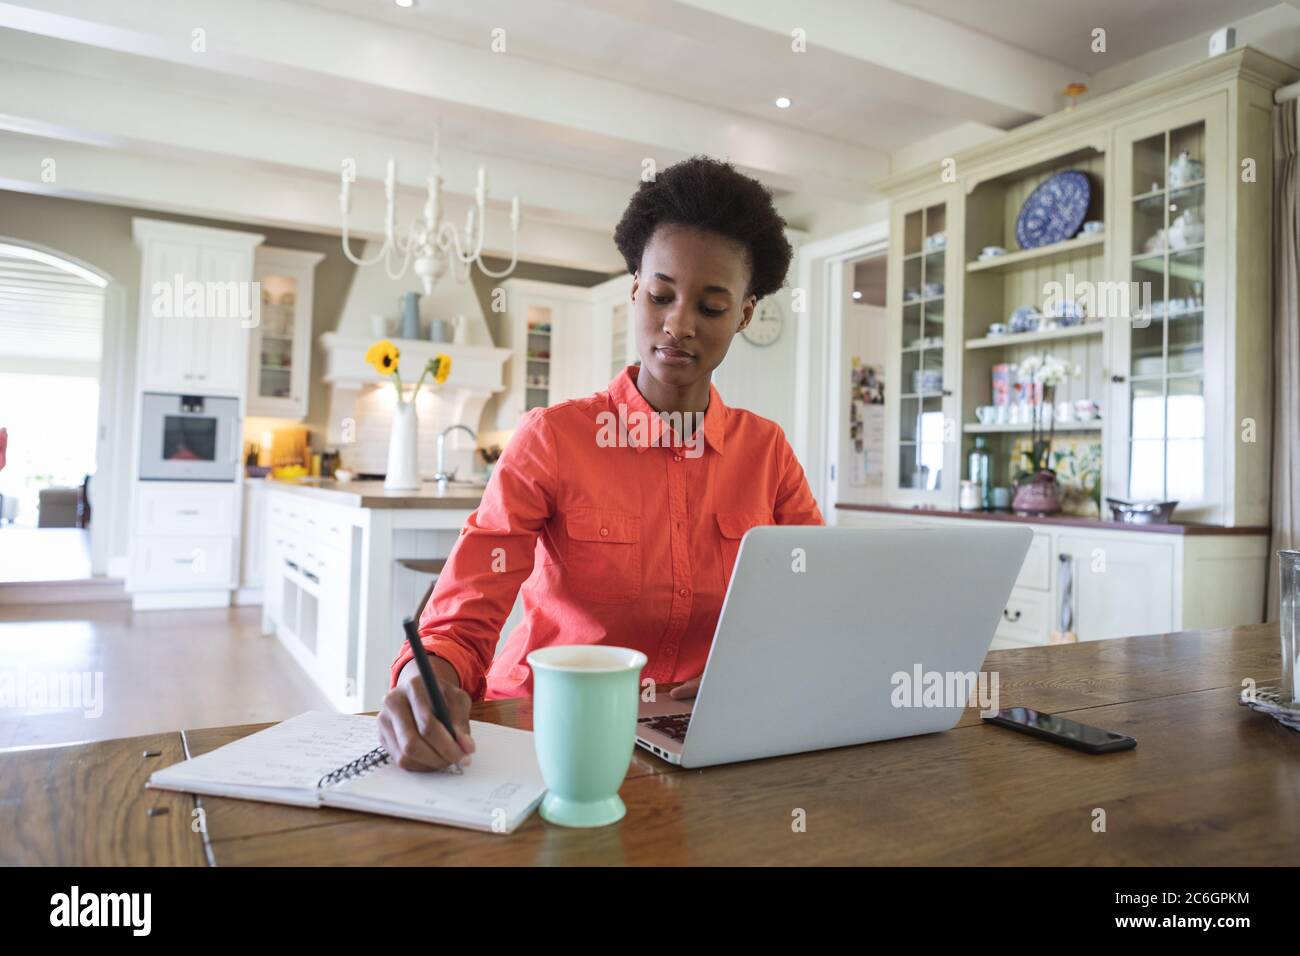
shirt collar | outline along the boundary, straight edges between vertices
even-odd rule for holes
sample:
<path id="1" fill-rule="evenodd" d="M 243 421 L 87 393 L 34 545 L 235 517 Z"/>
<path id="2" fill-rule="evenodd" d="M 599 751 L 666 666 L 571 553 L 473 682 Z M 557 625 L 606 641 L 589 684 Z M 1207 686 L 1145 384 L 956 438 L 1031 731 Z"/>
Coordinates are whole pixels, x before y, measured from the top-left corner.
<path id="1" fill-rule="evenodd" d="M 620 429 L 625 431 L 628 442 L 640 453 L 657 443 L 671 445 L 679 441 L 671 436 L 661 441 L 660 436 L 665 431 L 671 431 L 670 427 L 649 404 L 637 389 L 636 380 L 640 370 L 640 365 L 629 365 L 624 368 L 609 385 L 608 392 L 611 409 L 618 416 L 619 405 L 626 409 L 625 417 L 619 416 Z M 710 381 L 708 405 L 704 414 L 703 429 L 706 443 L 718 454 L 723 454 L 727 410 L 715 386 Z M 646 443 L 640 444 L 635 439 L 646 430 L 637 424 L 638 420 L 648 422 L 649 435 Z M 633 426 L 629 430 L 625 421 Z"/>

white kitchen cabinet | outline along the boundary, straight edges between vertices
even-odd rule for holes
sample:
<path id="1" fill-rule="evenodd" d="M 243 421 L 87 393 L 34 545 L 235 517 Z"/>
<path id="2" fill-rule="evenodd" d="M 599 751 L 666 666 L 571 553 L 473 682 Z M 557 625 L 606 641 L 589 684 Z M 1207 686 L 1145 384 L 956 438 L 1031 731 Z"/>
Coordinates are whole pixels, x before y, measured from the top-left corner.
<path id="1" fill-rule="evenodd" d="M 136 498 L 134 529 L 139 536 L 166 537 L 212 536 L 229 535 L 234 524 L 235 504 L 235 487 L 233 483 L 179 482 L 156 482 L 140 483 Z"/>
<path id="2" fill-rule="evenodd" d="M 640 360 L 636 350 L 635 333 L 630 295 L 632 280 L 630 274 L 614 278 L 591 289 L 595 313 L 596 365 L 590 391 L 604 390 L 610 381 L 628 365 Z"/>
<path id="3" fill-rule="evenodd" d="M 1024 421 L 980 422 L 976 409 L 1004 398 L 1014 405 L 1015 383 L 1003 394 L 1007 372 L 1032 355 L 1051 354 L 1081 371 L 1058 386 L 1054 399 L 1099 403 L 1101 417 L 1059 424 L 1078 442 L 1075 459 L 1091 461 L 1098 447 L 1101 495 L 1133 500 L 1177 500 L 1179 520 L 1255 529 L 1269 522 L 1272 358 L 1271 351 L 1270 219 L 1273 215 L 1272 91 L 1296 80 L 1295 68 L 1255 49 L 1240 48 L 1163 73 L 1019 127 L 1005 136 L 958 152 L 938 165 L 922 164 L 876 183 L 891 201 L 888 295 L 891 324 L 885 502 L 955 509 L 960 466 L 979 436 L 987 440 L 995 467 L 993 485 L 1009 485 L 1019 467 L 1031 427 Z M 1018 220 L 1029 195 L 1052 175 L 1069 169 L 1088 177 L 1091 198 L 1085 215 L 1101 228 L 1018 249 Z M 1047 317 L 1037 331 L 990 333 L 1024 306 Z M 1048 316 L 1067 296 L 1084 310 L 1086 322 L 1060 326 Z M 943 371 L 942 389 L 913 389 L 912 371 Z M 947 235 L 943 250 L 923 243 L 940 231 Z M 986 247 L 1001 247 L 1006 254 L 981 259 Z M 1056 451 L 1066 450 L 1058 427 Z"/>
<path id="4" fill-rule="evenodd" d="M 1057 536 L 1057 581 L 1055 610 L 1069 604 L 1072 611 L 1073 629 L 1079 641 L 1171 632 L 1188 626 L 1175 626 L 1175 545 L 1167 541 L 1131 541 L 1119 539 L 1114 535 L 1061 534 Z M 1051 622 L 1053 628 L 1059 627 L 1059 611 Z M 1065 574 L 1064 563 L 1070 564 L 1070 574 Z"/>
<path id="5" fill-rule="evenodd" d="M 995 647 L 1008 647 L 1038 646 L 1044 643 L 1044 635 L 1049 629 L 1051 596 L 1048 591 L 1021 587 L 1014 587 L 1009 597 L 995 634 Z"/>
<path id="6" fill-rule="evenodd" d="M 959 192 L 950 187 L 896 203 L 891 213 L 894 252 L 888 262 L 887 307 L 890 318 L 888 340 L 889 369 L 886 376 L 894 396 L 886 414 L 884 481 L 887 499 L 898 504 L 950 505 L 957 501 L 960 444 L 956 432 L 962 356 L 961 312 L 963 244 Z"/>
<path id="7" fill-rule="evenodd" d="M 142 249 L 138 390 L 167 391 L 215 395 L 243 395 L 246 378 L 249 328 L 254 322 L 253 264 L 254 248 L 264 240 L 262 235 L 136 218 L 133 222 L 134 238 Z"/>
<path id="8" fill-rule="evenodd" d="M 136 609 L 220 606 L 228 603 L 238 576 L 237 547 L 238 486 L 233 482 L 148 482 L 137 482 L 134 489 L 131 559 L 126 585 Z"/>
<path id="9" fill-rule="evenodd" d="M 589 381 L 594 343 L 593 326 L 595 318 L 586 289 L 558 284 L 512 279 L 503 283 L 507 293 L 508 342 L 503 344 L 512 351 L 508 369 L 509 393 L 503 404 L 510 421 L 502 427 L 514 428 L 522 414 L 532 408 L 545 407 L 577 396 L 577 390 Z"/>
<path id="10" fill-rule="evenodd" d="M 176 300 L 174 285 L 176 276 L 200 276 L 200 248 L 196 243 L 174 241 L 158 238 L 144 243 L 140 310 L 139 389 L 144 390 L 190 390 L 195 384 L 194 321 L 174 316 Z M 137 220 L 137 242 L 141 238 Z"/>
<path id="11" fill-rule="evenodd" d="M 249 354 L 247 410 L 250 415 L 300 420 L 306 417 L 310 382 L 314 272 L 324 254 L 262 246 L 256 250 L 254 276 L 260 287 L 261 308 L 259 321 L 252 330 Z"/>
<path id="12" fill-rule="evenodd" d="M 502 283 L 507 292 L 506 346 L 512 353 L 507 373 L 509 388 L 498 419 L 500 429 L 514 429 L 524 411 L 603 391 L 615 374 L 636 357 L 629 305 L 631 277 L 622 276 L 590 288 L 514 279 Z"/>
<path id="13" fill-rule="evenodd" d="M 266 491 L 266 541 L 263 572 L 263 632 L 276 634 L 293 657 L 338 708 L 353 712 L 359 707 L 357 603 L 359 582 L 358 541 L 354 538 L 357 510 L 327 504 L 268 487 Z"/>
<path id="14" fill-rule="evenodd" d="M 1061 626 L 1062 601 L 1068 601 L 1076 640 L 1095 640 L 1262 622 L 1263 600 L 1269 553 L 1268 533 L 1243 533 L 1229 529 L 1199 529 L 1183 533 L 1172 530 L 1146 530 L 1117 526 L 1109 528 L 1082 520 L 1072 523 L 1038 523 L 1025 519 L 1034 536 L 997 629 L 992 649 L 1044 645 Z M 829 519 L 840 526 L 871 528 L 988 526 L 994 519 L 920 509 L 840 505 Z M 1067 562 L 1071 571 L 1068 584 L 1062 566 Z"/>
<path id="15" fill-rule="evenodd" d="M 138 218 L 133 220 L 133 237 L 141 249 L 136 395 L 132 461 L 137 463 L 142 442 L 141 392 L 163 392 L 243 399 L 248 367 L 248 330 L 257 315 L 252 275 L 254 250 L 264 239 L 263 235 Z M 133 475 L 131 559 L 126 585 L 136 609 L 226 606 L 240 578 L 241 501 L 239 480 L 233 474 L 230 481 L 142 481 L 137 470 Z"/>
<path id="16" fill-rule="evenodd" d="M 152 593 L 207 591 L 229 591 L 231 586 L 234 540 L 227 536 L 155 538 L 142 540 L 132 552 L 131 576 L 136 582 L 147 581 Z M 143 610 L 146 605 L 136 604 Z"/>

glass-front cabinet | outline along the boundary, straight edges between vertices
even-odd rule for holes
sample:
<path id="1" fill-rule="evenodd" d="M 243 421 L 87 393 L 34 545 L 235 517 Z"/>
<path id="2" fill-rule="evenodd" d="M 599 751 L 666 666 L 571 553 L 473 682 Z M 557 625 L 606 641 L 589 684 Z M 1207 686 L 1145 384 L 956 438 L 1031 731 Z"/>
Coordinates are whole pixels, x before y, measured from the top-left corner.
<path id="1" fill-rule="evenodd" d="M 1218 96 L 1117 130 L 1117 227 L 1111 273 L 1128 282 L 1127 308 L 1110 317 L 1111 347 L 1110 407 L 1114 409 L 1110 440 L 1112 458 L 1108 494 L 1132 500 L 1176 500 L 1183 519 L 1208 516 L 1223 494 L 1221 471 L 1212 464 L 1220 460 L 1226 436 L 1225 282 L 1228 270 L 1226 242 L 1224 100 Z"/>
<path id="2" fill-rule="evenodd" d="M 548 406 L 552 403 L 551 392 L 552 360 L 552 342 L 558 338 L 556 330 L 556 319 L 559 308 L 549 304 L 535 303 L 527 306 L 525 310 L 526 336 L 525 358 L 526 366 L 525 399 L 524 410 Z"/>
<path id="3" fill-rule="evenodd" d="M 256 251 L 254 271 L 261 303 L 259 319 L 252 329 L 248 383 L 248 415 L 302 420 L 307 414 L 310 367 L 314 274 L 317 264 L 325 257 L 319 253 L 260 246 Z"/>
<path id="4" fill-rule="evenodd" d="M 888 420 L 886 446 L 897 450 L 885 461 L 887 486 L 893 500 L 940 505 L 956 503 L 958 449 L 954 376 L 958 373 L 959 325 L 951 319 L 960 313 L 954 294 L 954 264 L 960 264 L 960 249 L 956 248 L 957 230 L 949 215 L 950 203 L 930 197 L 895 209 L 892 226 L 894 239 L 887 286 L 891 327 L 890 369 L 885 387 Z"/>

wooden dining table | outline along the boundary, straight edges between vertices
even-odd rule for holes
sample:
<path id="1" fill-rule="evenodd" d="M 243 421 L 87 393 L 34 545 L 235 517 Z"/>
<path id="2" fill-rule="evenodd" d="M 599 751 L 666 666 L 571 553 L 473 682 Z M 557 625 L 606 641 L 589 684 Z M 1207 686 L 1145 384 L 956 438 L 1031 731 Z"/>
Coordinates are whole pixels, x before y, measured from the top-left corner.
<path id="1" fill-rule="evenodd" d="M 39 865 L 1244 865 L 1300 863 L 1300 734 L 1238 703 L 1244 681 L 1276 685 L 1281 666 L 1277 625 L 1262 625 L 990 652 L 983 669 L 999 673 L 1001 706 L 1028 706 L 1136 737 L 1136 749 L 1093 756 L 983 723 L 974 707 L 948 732 L 700 769 L 679 768 L 637 748 L 620 792 L 628 813 L 619 823 L 599 829 L 567 829 L 547 823 L 536 812 L 507 836 L 339 810 L 302 808 L 149 789 L 144 784 L 153 770 L 214 749 L 268 726 L 261 724 L 187 730 L 0 754 L 0 864 Z M 528 699 L 475 704 L 474 719 L 531 729 Z"/>

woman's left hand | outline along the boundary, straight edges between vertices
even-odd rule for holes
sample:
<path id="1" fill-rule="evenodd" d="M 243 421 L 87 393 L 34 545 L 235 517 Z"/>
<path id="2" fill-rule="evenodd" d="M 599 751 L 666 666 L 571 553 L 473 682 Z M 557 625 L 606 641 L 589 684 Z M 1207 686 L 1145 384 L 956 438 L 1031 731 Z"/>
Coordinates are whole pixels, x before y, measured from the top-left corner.
<path id="1" fill-rule="evenodd" d="M 701 682 L 701 678 L 695 678 L 684 682 L 670 691 L 670 696 L 674 699 L 689 699 L 695 697 Z"/>

